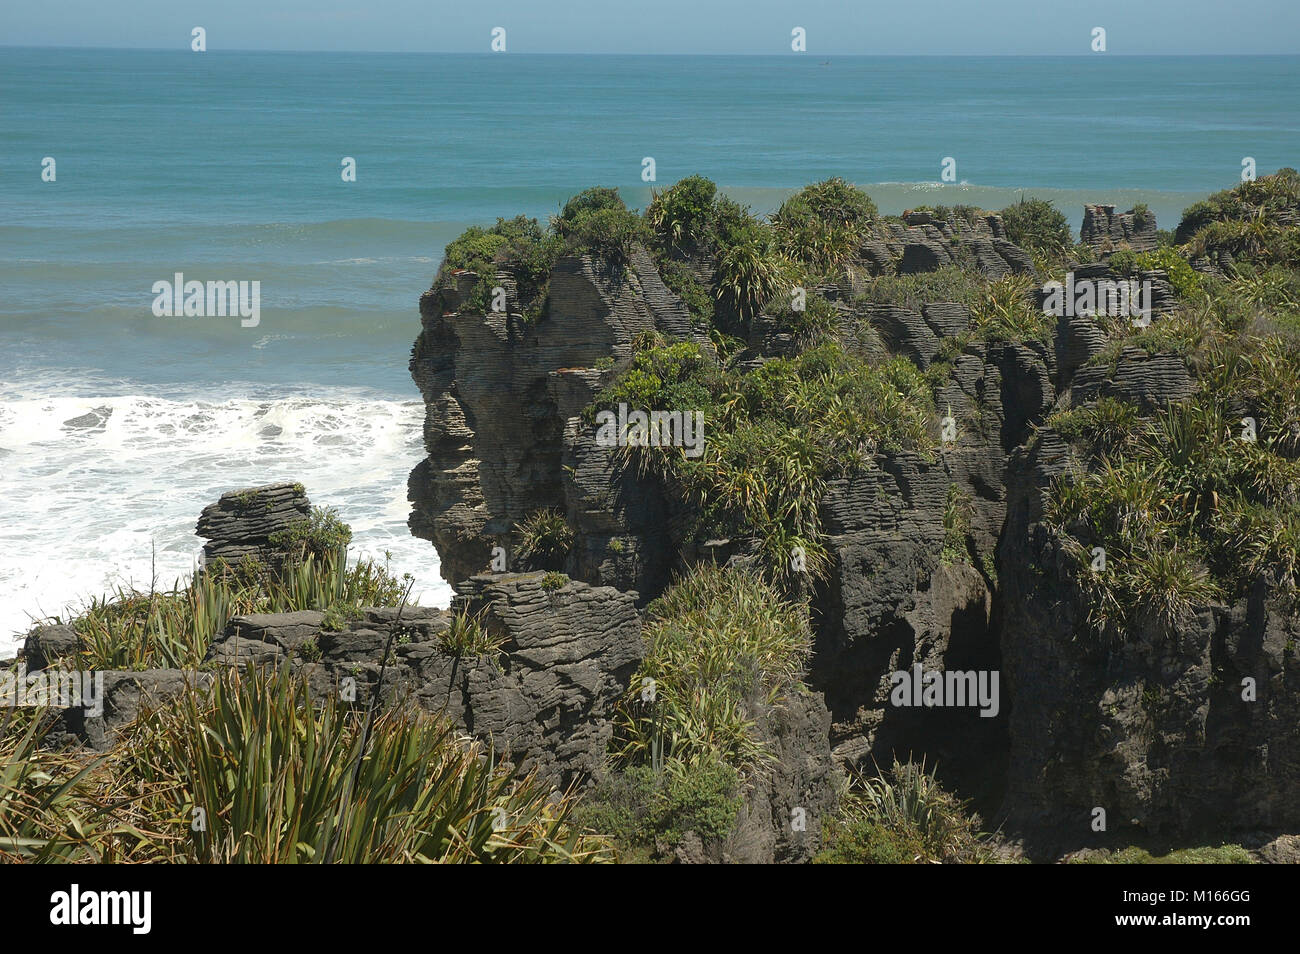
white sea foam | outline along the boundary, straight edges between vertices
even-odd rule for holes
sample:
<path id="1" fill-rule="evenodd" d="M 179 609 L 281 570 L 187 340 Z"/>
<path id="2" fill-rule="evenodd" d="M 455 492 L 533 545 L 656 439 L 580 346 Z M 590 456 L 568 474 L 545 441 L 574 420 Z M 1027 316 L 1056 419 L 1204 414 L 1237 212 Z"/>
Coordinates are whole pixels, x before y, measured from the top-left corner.
<path id="1" fill-rule="evenodd" d="M 418 403 L 380 400 L 337 389 L 314 396 L 259 400 L 211 398 L 190 400 L 138 395 L 107 397 L 50 397 L 7 394 L 0 402 L 0 656 L 5 655 L 34 619 L 66 614 L 87 599 L 121 584 L 149 587 L 153 576 L 165 587 L 193 570 L 202 542 L 193 532 L 199 510 L 228 490 L 286 480 L 301 480 L 315 504 L 335 507 L 354 530 L 353 555 L 380 558 L 390 552 L 393 570 L 415 575 L 414 595 L 424 605 L 447 605 L 451 591 L 439 577 L 437 554 L 430 544 L 411 536 L 407 527 L 406 476 L 423 455 L 421 437 L 422 406 Z"/>

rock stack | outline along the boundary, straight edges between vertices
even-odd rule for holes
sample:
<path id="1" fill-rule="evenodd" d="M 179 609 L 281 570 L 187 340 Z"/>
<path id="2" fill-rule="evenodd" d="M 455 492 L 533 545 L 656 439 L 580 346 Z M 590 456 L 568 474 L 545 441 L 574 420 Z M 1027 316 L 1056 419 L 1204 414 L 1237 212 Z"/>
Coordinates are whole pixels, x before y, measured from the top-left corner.
<path id="1" fill-rule="evenodd" d="M 1155 214 L 1149 211 L 1116 213 L 1114 205 L 1085 205 L 1080 235 L 1081 241 L 1100 253 L 1107 254 L 1124 247 L 1139 253 L 1154 250 L 1158 244 Z"/>
<path id="2" fill-rule="evenodd" d="M 220 499 L 202 510 L 195 533 L 208 541 L 203 548 L 203 558 L 205 565 L 219 559 L 236 566 L 248 556 L 270 566 L 278 563 L 283 556 L 282 550 L 271 541 L 274 536 L 309 518 L 311 513 L 311 504 L 302 485 L 297 483 L 280 483 L 226 493 Z"/>

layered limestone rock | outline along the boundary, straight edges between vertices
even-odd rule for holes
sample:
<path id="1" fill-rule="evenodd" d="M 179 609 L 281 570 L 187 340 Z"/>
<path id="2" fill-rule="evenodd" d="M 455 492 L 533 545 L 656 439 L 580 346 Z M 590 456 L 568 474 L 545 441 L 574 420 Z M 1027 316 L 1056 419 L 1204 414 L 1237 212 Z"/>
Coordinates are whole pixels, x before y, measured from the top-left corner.
<path id="1" fill-rule="evenodd" d="M 999 279 L 1014 273 L 1035 273 L 1032 257 L 1008 240 L 1000 215 L 986 212 L 971 218 L 939 219 L 927 212 L 907 212 L 901 222 L 880 222 L 873 236 L 863 244 L 859 254 L 869 274 L 897 273 L 904 274 L 931 271 L 946 265 L 960 265 L 971 268 L 991 279 Z"/>
<path id="2" fill-rule="evenodd" d="M 521 773 L 533 771 L 560 788 L 598 776 L 603 769 L 615 705 L 641 658 L 640 620 L 631 594 L 573 581 L 553 591 L 542 587 L 542 574 L 475 577 L 456 611 L 471 614 L 500 642 L 501 651 L 473 657 L 450 656 L 442 638 L 452 622 L 452 611 L 413 607 L 398 609 L 369 609 L 337 631 L 323 629 L 324 613 L 308 612 L 235 617 L 209 651 L 209 660 L 225 666 L 287 663 L 304 672 L 315 692 L 340 694 L 365 705 L 379 685 L 382 668 L 384 701 L 391 705 L 414 705 L 448 717 L 465 731 L 492 745 L 498 758 L 511 762 Z"/>
<path id="3" fill-rule="evenodd" d="M 598 461 L 586 460 L 578 415 L 605 383 L 609 363 L 631 356 L 634 337 L 650 330 L 685 338 L 694 334 L 685 306 L 663 284 L 644 250 L 636 249 L 628 267 L 610 266 L 586 256 L 562 258 L 551 272 L 549 314 L 540 322 L 525 321 L 512 297 L 507 312 L 476 315 L 460 310 L 477 277 L 467 272 L 423 295 L 420 305 L 423 330 L 413 352 L 410 370 L 426 401 L 425 441 L 429 456 L 410 476 L 411 530 L 438 547 L 443 578 L 453 585 L 489 568 L 493 548 L 513 549 L 515 525 L 537 510 L 551 508 L 580 518 L 593 512 L 591 496 L 604 480 L 576 479 L 576 473 L 608 465 L 602 450 Z M 593 533 L 605 529 L 606 540 L 586 539 L 569 572 L 600 580 L 590 569 L 612 561 L 606 545 L 615 537 L 627 538 L 626 571 L 610 575 L 632 589 L 666 582 L 658 538 L 638 542 L 639 531 L 657 528 L 661 512 L 656 501 L 623 499 L 619 516 L 594 519 Z M 507 271 L 497 277 L 509 289 Z"/>
<path id="4" fill-rule="evenodd" d="M 77 704 L 61 709 L 55 727 L 45 740 L 48 745 L 86 746 L 99 751 L 108 751 L 122 731 L 147 709 L 156 709 L 185 691 L 196 690 L 201 692 L 211 685 L 212 674 L 194 670 L 172 669 L 156 669 L 141 671 L 100 671 L 92 674 L 94 699 L 82 695 Z"/>
<path id="5" fill-rule="evenodd" d="M 1108 254 L 1121 248 L 1128 248 L 1140 253 L 1153 250 L 1158 246 L 1157 227 L 1154 213 L 1147 211 L 1140 214 L 1132 210 L 1117 214 L 1115 205 L 1085 205 L 1080 233 L 1082 242 L 1100 253 Z"/>
<path id="6" fill-rule="evenodd" d="M 1212 837 L 1255 830 L 1293 831 L 1300 827 L 1300 808 L 1293 797 L 1300 782 L 1300 740 L 1294 730 L 1300 713 L 1300 672 L 1293 649 L 1300 626 L 1295 594 L 1262 577 L 1243 600 L 1231 605 L 1206 605 L 1187 613 L 1172 625 L 1141 618 L 1117 645 L 1102 644 L 1088 629 L 1085 606 L 1060 543 L 1042 524 L 1044 494 L 1052 479 L 1071 466 L 1071 449 L 1053 432 L 1045 429 L 1031 448 L 1019 453 L 1000 561 L 1005 619 L 1000 633 L 1006 678 L 1012 699 L 1007 800 L 1008 826 L 1046 848 L 1075 847 L 1088 841 L 1096 808 L 1105 810 L 1109 837 L 1123 844 L 1145 837 Z"/>
<path id="7" fill-rule="evenodd" d="M 890 704 L 891 675 L 920 664 L 925 671 L 998 671 L 1001 652 L 993 623 L 994 557 L 1005 519 L 1008 450 L 1022 442 L 1055 401 L 1050 349 L 1042 345 L 974 342 L 954 361 L 950 383 L 938 393 L 939 412 L 955 422 L 955 435 L 934 461 L 912 453 L 882 457 L 874 468 L 831 484 L 821 510 L 832 560 L 829 580 L 813 601 L 819 622 L 811 679 L 825 693 L 834 718 L 832 738 L 837 758 L 850 765 L 886 764 L 895 754 L 926 753 L 943 764 L 946 777 L 979 794 L 997 790 L 985 777 L 1005 752 L 1005 713 L 985 718 L 971 708 L 898 708 Z M 959 540 L 949 541 L 944 518 L 958 512 L 964 529 Z"/>
<path id="8" fill-rule="evenodd" d="M 1121 652 L 1099 655 L 1074 638 L 1077 610 L 1038 520 L 1043 488 L 1069 461 L 1069 449 L 1044 425 L 1051 413 L 1113 395 L 1149 411 L 1190 395 L 1193 379 L 1180 354 L 1135 348 L 1112 351 L 1104 324 L 1089 314 L 1062 313 L 1046 340 L 988 341 L 973 333 L 968 307 L 938 300 L 913 308 L 856 301 L 872 275 L 917 272 L 957 264 L 992 278 L 1035 271 L 1030 257 L 1008 241 L 997 215 L 937 220 L 931 213 L 909 213 L 902 222 L 881 223 L 863 245 L 844 285 L 817 290 L 840 312 L 846 345 L 864 354 L 896 353 L 931 369 L 946 343 L 961 338 L 960 353 L 943 352 L 947 383 L 936 387 L 936 413 L 956 426 L 937 455 L 881 454 L 864 470 L 830 483 L 820 509 L 831 569 L 813 595 L 814 655 L 806 678 L 815 701 L 798 725 L 821 724 L 824 742 L 796 744 L 809 779 L 829 779 L 821 761 L 865 767 L 911 756 L 939 761 L 941 775 L 1015 830 L 1046 843 L 1055 824 L 1077 848 L 1086 839 L 1091 808 L 1105 805 L 1111 818 L 1174 837 L 1228 816 L 1243 828 L 1274 829 L 1297 824 L 1281 793 L 1296 781 L 1294 675 L 1287 654 L 1297 615 L 1268 584 L 1240 606 L 1210 608 L 1181 624 L 1168 645 L 1149 633 Z M 635 592 L 640 605 L 662 592 L 676 570 L 700 558 L 736 558 L 735 541 L 710 541 L 698 552 L 687 547 L 689 513 L 655 481 L 620 469 L 580 416 L 643 329 L 699 340 L 683 308 L 639 250 L 629 267 L 612 274 L 586 258 L 563 261 L 552 277 L 552 310 L 534 325 L 511 315 L 462 314 L 456 282 L 425 295 L 412 372 L 426 399 L 428 458 L 411 474 L 412 529 L 438 546 L 447 580 L 460 587 L 487 567 L 494 545 L 509 549 L 517 522 L 542 507 L 562 512 L 575 536 L 564 570 L 594 585 Z M 921 669 L 1001 673 L 996 716 L 981 716 L 977 708 L 897 707 L 889 700 L 892 673 Z M 758 855 L 804 858 L 781 824 L 799 776 L 746 799 Z M 1154 248 L 1155 220 L 1093 206 L 1084 239 L 1100 247 Z M 736 364 L 748 368 L 794 351 L 796 342 L 766 315 L 751 321 Z M 1150 321 L 1158 323 L 1176 300 L 1162 271 L 1122 277 L 1149 284 Z M 1228 691 L 1248 674 L 1270 693 L 1268 702 L 1243 710 Z M 1076 281 L 1121 281 L 1104 262 L 1076 267 Z"/>
<path id="9" fill-rule="evenodd" d="M 283 549 L 271 541 L 274 536 L 309 518 L 311 513 L 311 504 L 302 485 L 295 483 L 280 483 L 226 493 L 220 499 L 202 510 L 195 533 L 207 541 L 202 550 L 205 564 L 221 559 L 233 566 L 248 558 L 273 566 L 284 556 Z"/>

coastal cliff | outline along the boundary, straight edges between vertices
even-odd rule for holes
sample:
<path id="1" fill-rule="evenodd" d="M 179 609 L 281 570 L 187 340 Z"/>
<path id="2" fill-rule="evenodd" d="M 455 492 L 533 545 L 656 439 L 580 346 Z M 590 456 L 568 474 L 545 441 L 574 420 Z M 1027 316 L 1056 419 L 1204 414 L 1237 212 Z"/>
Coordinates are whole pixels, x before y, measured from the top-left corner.
<path id="1" fill-rule="evenodd" d="M 411 530 L 434 544 L 455 597 L 447 610 L 409 605 L 411 578 L 348 554 L 351 529 L 294 482 L 231 491 L 201 511 L 204 566 L 175 590 L 119 593 L 33 628 L 3 687 L 58 697 L 0 739 L 16 782 L 0 813 L 0 857 L 23 860 L 276 861 L 966 862 L 1140 859 L 1294 862 L 1300 842 L 1297 634 L 1300 629 L 1300 175 L 1287 169 L 1189 207 L 1175 233 L 1159 233 L 1146 210 L 1092 212 L 1080 244 L 1050 205 L 1029 199 L 1000 211 L 934 207 L 881 217 L 868 196 L 838 178 L 808 186 L 763 220 L 691 176 L 634 213 L 610 188 L 582 192 L 547 226 L 519 217 L 456 239 L 421 303 L 410 371 L 425 401 L 425 457 L 410 474 Z M 261 799 L 233 764 L 264 772 Z"/>
<path id="2" fill-rule="evenodd" d="M 1012 242 L 1003 215 L 964 209 L 924 209 L 886 220 L 824 183 L 798 194 L 756 235 L 703 180 L 686 180 L 656 197 L 640 230 L 629 227 L 614 254 L 574 245 L 555 249 L 544 279 L 536 279 L 536 245 L 506 238 L 472 268 L 456 248 L 419 304 L 423 326 L 410 365 L 426 402 L 426 458 L 410 476 L 411 530 L 437 545 L 445 579 L 460 589 L 507 553 L 511 569 L 530 569 L 529 525 L 543 512 L 562 529 L 552 567 L 589 584 L 627 593 L 643 608 L 703 564 L 752 567 L 807 611 L 811 651 L 801 679 L 826 714 L 822 751 L 850 774 L 909 757 L 938 763 L 943 778 L 1034 851 L 1296 829 L 1297 758 L 1294 580 L 1278 547 L 1256 562 L 1247 580 L 1219 566 L 1230 548 L 1200 513 L 1168 513 L 1170 547 L 1146 551 L 1118 537 L 1110 553 L 1116 591 L 1080 573 L 1078 552 L 1124 521 L 1122 487 L 1090 510 L 1061 514 L 1060 497 L 1128 458 L 1095 442 L 1096 417 L 1119 410 L 1135 457 L 1145 429 L 1161 429 L 1180 402 L 1231 402 L 1213 431 L 1195 433 L 1208 458 L 1232 457 L 1231 420 L 1254 416 L 1260 429 L 1251 451 L 1280 473 L 1264 493 L 1226 481 L 1212 491 L 1285 524 L 1294 463 L 1295 407 L 1216 366 L 1228 349 L 1249 363 L 1261 349 L 1294 363 L 1297 335 L 1277 313 L 1294 314 L 1294 299 L 1263 300 L 1242 314 L 1242 288 L 1217 267 L 1233 250 L 1234 196 L 1271 211 L 1274 247 L 1247 253 L 1264 268 L 1294 267 L 1295 175 L 1286 172 L 1221 196 L 1189 246 L 1160 245 L 1150 212 L 1089 205 L 1080 246 L 1025 227 L 1026 209 L 1005 210 L 1027 248 Z M 890 383 L 922 421 L 907 441 L 864 427 L 855 432 L 854 460 L 814 466 L 808 527 L 748 525 L 695 468 L 667 449 L 598 447 L 590 413 L 632 395 L 650 412 L 654 400 L 689 393 L 721 399 L 705 411 L 715 469 L 734 468 L 735 402 L 756 401 L 751 390 L 791 374 L 868 375 L 901 358 L 924 385 L 916 391 Z M 1001 674 L 1001 700 L 992 717 L 972 707 L 891 705 L 892 675 L 915 668 Z M 1042 307 L 1053 280 L 1103 288 L 1131 282 L 1146 316 Z M 814 418 L 873 413 L 819 396 Z M 769 253 L 796 266 L 764 287 L 761 257 Z M 477 287 L 506 292 L 496 311 L 471 301 Z M 789 574 L 781 560 L 809 551 L 816 570 Z M 1096 604 L 1133 600 L 1099 624 Z M 1197 506 L 1170 488 L 1164 511 Z M 519 295 L 521 269 L 534 269 L 530 295 Z M 772 428 L 770 453 L 780 455 L 787 435 Z M 748 280 L 759 290 L 738 301 L 733 288 Z M 786 298 L 792 286 L 808 297 L 801 311 Z M 768 487 L 767 520 L 783 499 Z M 796 545 L 771 551 L 783 528 Z M 1092 825 L 1099 807 L 1110 820 L 1103 833 Z"/>

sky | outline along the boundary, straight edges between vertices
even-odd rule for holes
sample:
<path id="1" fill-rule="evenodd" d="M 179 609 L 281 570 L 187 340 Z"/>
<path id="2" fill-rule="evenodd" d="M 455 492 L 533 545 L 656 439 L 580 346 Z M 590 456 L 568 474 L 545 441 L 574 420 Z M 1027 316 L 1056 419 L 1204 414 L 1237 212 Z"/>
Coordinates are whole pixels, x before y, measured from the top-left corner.
<path id="1" fill-rule="evenodd" d="M 192 27 L 206 29 L 208 50 L 303 50 L 488 53 L 493 27 L 505 28 L 507 53 L 674 53 L 791 54 L 791 30 L 804 28 L 808 55 L 1091 55 L 1092 29 L 1105 28 L 1107 54 L 1300 54 L 1300 1 L 1258 0 L 1244 4 L 1205 0 L 927 0 L 916 2 L 869 0 L 463 0 L 453 3 L 412 0 L 65 0 L 25 4 L 12 0 L 0 25 L 0 46 L 69 46 L 188 49 Z"/>

